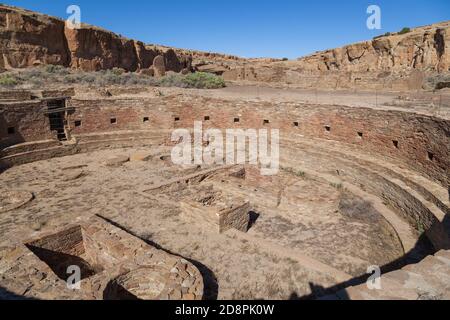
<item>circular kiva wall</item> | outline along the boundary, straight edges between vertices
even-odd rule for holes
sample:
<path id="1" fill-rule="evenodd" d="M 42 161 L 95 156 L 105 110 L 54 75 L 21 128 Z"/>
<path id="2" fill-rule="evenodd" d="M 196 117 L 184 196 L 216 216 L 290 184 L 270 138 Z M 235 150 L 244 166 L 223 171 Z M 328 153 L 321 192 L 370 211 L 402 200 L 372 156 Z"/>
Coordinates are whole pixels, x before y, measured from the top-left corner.
<path id="1" fill-rule="evenodd" d="M 195 97 L 167 96 L 169 97 L 116 99 L 112 98 L 102 98 L 95 100 L 71 100 L 64 109 L 65 137 L 69 141 L 59 141 L 62 135 L 50 130 L 50 117 L 46 113 L 48 101 L 38 100 L 25 103 L 0 104 L 0 113 L 1 163 L 4 168 L 23 163 L 98 149 L 131 146 L 146 146 L 170 144 L 171 132 L 176 128 L 192 129 L 195 121 L 202 121 L 204 128 L 279 129 L 281 140 L 280 153 L 282 166 L 312 173 L 325 170 L 330 173 L 328 179 L 336 179 L 341 183 L 360 189 L 378 199 L 416 230 L 417 238 L 424 233 L 437 250 L 450 248 L 449 232 L 450 136 L 450 121 L 429 116 L 406 112 L 351 107 L 284 103 L 226 101 Z M 404 244 L 405 251 L 412 250 L 411 245 Z"/>

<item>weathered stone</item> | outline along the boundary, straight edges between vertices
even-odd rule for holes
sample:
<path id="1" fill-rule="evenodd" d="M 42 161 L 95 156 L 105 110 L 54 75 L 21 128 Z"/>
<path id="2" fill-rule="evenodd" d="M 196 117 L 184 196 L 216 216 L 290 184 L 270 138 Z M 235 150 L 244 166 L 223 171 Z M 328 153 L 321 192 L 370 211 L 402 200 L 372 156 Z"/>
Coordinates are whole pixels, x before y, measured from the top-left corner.
<path id="1" fill-rule="evenodd" d="M 184 295 L 183 293 L 182 299 L 185 300 L 195 300 L 196 298 L 195 294 L 189 293 L 185 293 Z"/>
<path id="2" fill-rule="evenodd" d="M 130 156 L 130 161 L 147 161 L 152 158 L 153 154 L 150 152 L 137 152 L 139 153 L 135 153 Z"/>
<path id="3" fill-rule="evenodd" d="M 113 167 L 118 166 L 120 166 L 125 163 L 129 161 L 130 158 L 127 156 L 116 156 L 116 157 L 108 159 L 105 161 L 105 165 Z"/>
<path id="4" fill-rule="evenodd" d="M 166 69 L 164 56 L 160 55 L 154 58 L 153 63 L 154 75 L 157 77 L 161 77 L 165 75 L 166 73 Z"/>
<path id="5" fill-rule="evenodd" d="M 84 175 L 84 171 L 82 170 L 71 170 L 73 171 L 66 172 L 65 175 L 65 180 L 67 181 L 71 181 L 76 180 Z"/>

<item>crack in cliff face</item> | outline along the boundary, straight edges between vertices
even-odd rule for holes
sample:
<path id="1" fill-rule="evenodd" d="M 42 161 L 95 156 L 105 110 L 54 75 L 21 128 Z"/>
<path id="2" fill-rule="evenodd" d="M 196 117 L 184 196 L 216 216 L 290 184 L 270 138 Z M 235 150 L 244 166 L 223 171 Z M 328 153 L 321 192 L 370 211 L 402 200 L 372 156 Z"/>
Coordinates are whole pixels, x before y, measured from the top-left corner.
<path id="1" fill-rule="evenodd" d="M 445 30 L 441 29 L 437 29 L 435 34 L 434 37 L 434 46 L 436 50 L 439 60 L 441 59 L 445 52 Z"/>
<path id="2" fill-rule="evenodd" d="M 360 55 L 354 56 L 352 57 L 350 54 L 349 49 L 347 49 L 347 53 L 348 61 L 351 62 L 355 61 L 355 60 L 359 61 L 365 54 L 367 50 L 367 49 L 364 48 L 362 53 Z"/>
<path id="3" fill-rule="evenodd" d="M 63 46 L 66 53 L 65 54 L 67 58 L 67 61 L 65 67 L 71 67 L 72 65 L 72 56 L 70 51 L 68 41 L 65 32 L 66 27 L 65 25 L 62 31 L 63 45 Z"/>

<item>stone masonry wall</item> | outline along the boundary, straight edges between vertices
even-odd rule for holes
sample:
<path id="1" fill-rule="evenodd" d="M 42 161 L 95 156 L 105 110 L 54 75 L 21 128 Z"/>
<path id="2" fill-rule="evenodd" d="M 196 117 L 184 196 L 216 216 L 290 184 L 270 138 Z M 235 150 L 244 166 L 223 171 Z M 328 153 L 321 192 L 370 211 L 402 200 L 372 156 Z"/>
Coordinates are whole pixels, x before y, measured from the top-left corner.
<path id="1" fill-rule="evenodd" d="M 68 123 L 74 136 L 80 135 L 131 130 L 154 130 L 180 128 L 192 129 L 195 121 L 202 121 L 204 128 L 279 128 L 281 135 L 294 133 L 309 137 L 338 141 L 355 145 L 367 152 L 389 157 L 401 162 L 446 186 L 450 184 L 448 169 L 450 165 L 450 121 L 429 116 L 397 111 L 385 111 L 361 108 L 315 105 L 305 105 L 282 103 L 275 108 L 269 103 L 261 103 L 249 102 L 244 105 L 226 101 L 203 99 L 185 101 L 176 100 L 172 97 L 153 99 L 116 99 L 94 100 L 73 100 L 72 104 L 76 111 L 68 116 Z M 52 134 L 48 128 L 48 118 L 38 111 L 38 103 L 17 107 L 0 107 L 0 118 L 5 123 L 18 122 L 17 133 L 22 139 L 16 142 L 29 142 L 51 138 Z M 9 138 L 2 125 L 0 138 Z"/>

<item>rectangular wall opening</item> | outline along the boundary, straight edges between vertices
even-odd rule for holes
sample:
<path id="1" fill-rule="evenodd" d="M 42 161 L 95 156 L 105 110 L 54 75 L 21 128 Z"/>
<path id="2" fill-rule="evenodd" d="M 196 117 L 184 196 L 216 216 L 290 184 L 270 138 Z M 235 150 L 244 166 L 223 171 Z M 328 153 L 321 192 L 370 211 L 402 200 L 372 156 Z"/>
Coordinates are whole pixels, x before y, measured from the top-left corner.
<path id="1" fill-rule="evenodd" d="M 324 127 L 326 132 L 330 132 L 331 130 L 331 126 L 328 126 L 328 125 Z"/>
<path id="2" fill-rule="evenodd" d="M 47 102 L 48 115 L 50 126 L 50 131 L 56 131 L 58 140 L 63 141 L 68 139 L 65 132 L 65 125 L 66 121 L 65 114 L 65 100 L 51 100 Z"/>
<path id="3" fill-rule="evenodd" d="M 113 124 L 117 124 L 117 118 L 110 118 L 110 123 Z"/>
<path id="4" fill-rule="evenodd" d="M 270 124 L 270 121 L 269 120 L 265 120 L 264 119 L 263 124 L 266 125 Z"/>
<path id="5" fill-rule="evenodd" d="M 204 121 L 209 121 L 210 120 L 210 116 L 205 116 L 204 119 Z"/>
<path id="6" fill-rule="evenodd" d="M 240 119 L 238 118 L 234 118 L 234 123 L 239 123 L 240 121 Z"/>
<path id="7" fill-rule="evenodd" d="M 14 135 L 15 133 L 15 128 L 13 127 L 8 127 L 7 130 L 8 135 Z"/>
<path id="8" fill-rule="evenodd" d="M 359 138 L 362 139 L 364 134 L 362 133 L 364 132 L 359 132 L 357 133 Z"/>
<path id="9" fill-rule="evenodd" d="M 394 147 L 397 149 L 399 148 L 399 141 L 395 140 L 392 141 Z"/>
<path id="10" fill-rule="evenodd" d="M 180 121 L 180 117 L 175 117 L 174 120 L 175 121 L 177 122 Z"/>
<path id="11" fill-rule="evenodd" d="M 82 125 L 82 121 L 80 120 L 75 120 L 74 123 L 75 128 L 76 127 L 80 127 Z"/>
<path id="12" fill-rule="evenodd" d="M 293 126 L 295 127 L 299 127 L 299 122 L 295 121 L 297 122 L 293 122 Z"/>
<path id="13" fill-rule="evenodd" d="M 143 117 L 143 122 L 146 123 L 150 121 L 149 117 Z"/>
<path id="14" fill-rule="evenodd" d="M 433 153 L 428 151 L 427 153 L 427 157 L 429 161 L 433 161 L 434 159 L 434 154 Z"/>

